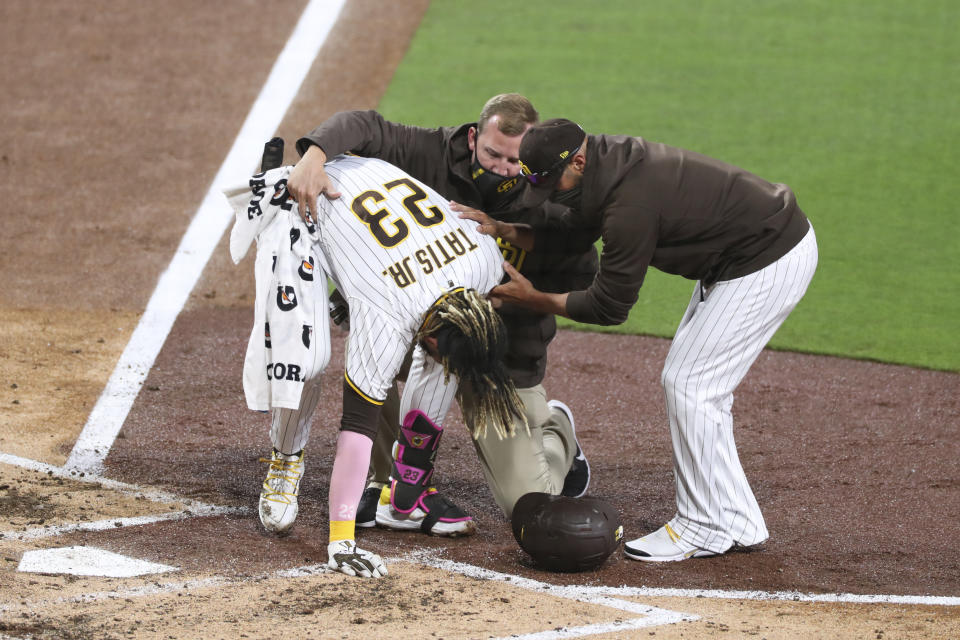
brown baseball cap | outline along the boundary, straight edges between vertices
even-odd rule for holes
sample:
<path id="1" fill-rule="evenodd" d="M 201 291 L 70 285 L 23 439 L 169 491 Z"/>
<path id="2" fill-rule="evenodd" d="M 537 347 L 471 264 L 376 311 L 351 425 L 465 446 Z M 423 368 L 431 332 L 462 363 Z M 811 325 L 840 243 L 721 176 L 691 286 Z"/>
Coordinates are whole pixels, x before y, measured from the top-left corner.
<path id="1" fill-rule="evenodd" d="M 559 118 L 545 121 L 531 128 L 524 134 L 519 151 L 521 172 L 529 184 L 529 195 L 542 201 L 554 191 L 565 167 L 582 145 L 586 135 L 583 129 L 576 123 L 566 119 Z"/>

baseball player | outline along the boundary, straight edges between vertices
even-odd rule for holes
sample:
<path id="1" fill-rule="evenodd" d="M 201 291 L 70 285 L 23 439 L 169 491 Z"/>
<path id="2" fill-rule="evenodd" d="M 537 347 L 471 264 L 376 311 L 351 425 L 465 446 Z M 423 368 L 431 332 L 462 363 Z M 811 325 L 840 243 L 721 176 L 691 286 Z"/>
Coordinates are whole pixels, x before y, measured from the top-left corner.
<path id="1" fill-rule="evenodd" d="M 384 159 L 406 170 L 448 198 L 495 213 L 509 209 L 527 186 L 519 178 L 518 151 L 522 134 L 537 121 L 539 115 L 527 99 L 517 94 L 499 94 L 486 102 L 477 122 L 449 128 L 429 129 L 388 122 L 374 111 L 350 111 L 336 114 L 296 143 L 303 156 L 288 181 L 290 192 L 298 202 L 313 203 L 321 193 L 330 199 L 341 195 L 323 170 L 326 157 L 345 152 Z M 504 360 L 523 402 L 527 429 L 517 429 L 517 437 L 503 441 L 489 429 L 474 442 L 493 497 L 508 518 L 516 500 L 526 493 L 535 491 L 579 497 L 588 489 L 590 469 L 576 436 L 572 412 L 563 402 L 549 399 L 541 383 L 545 374 L 547 346 L 556 334 L 555 316 L 504 305 L 499 311 L 507 329 L 510 344 Z M 596 273 L 597 257 L 592 245 L 577 253 L 533 255 L 504 243 L 500 246 L 506 259 L 544 290 L 558 291 L 588 286 Z M 379 526 L 397 529 L 416 529 L 409 520 L 398 516 L 387 500 L 381 500 L 381 486 L 389 486 L 393 437 L 399 423 L 396 413 L 385 409 L 384 416 L 394 416 L 375 443 L 370 485 L 365 492 L 358 518 L 359 526 Z M 463 535 L 473 531 L 473 522 L 459 519 L 456 524 L 419 529 L 440 535 Z M 528 223 L 544 217 L 545 212 L 540 208 L 507 218 Z M 460 509 L 446 502 L 451 514 L 464 514 Z M 473 401 L 469 390 L 464 390 L 464 405 Z M 467 423 L 475 431 L 484 426 Z M 302 420 L 293 423 L 302 431 Z"/>
<path id="2" fill-rule="evenodd" d="M 733 392 L 768 341 L 802 297 L 814 273 L 818 258 L 815 233 L 788 186 L 770 183 L 737 167 L 682 149 L 627 136 L 588 135 L 574 122 L 558 118 L 529 129 L 521 144 L 520 157 L 531 190 L 526 205 L 544 198 L 570 205 L 567 214 L 533 230 L 502 223 L 467 208 L 462 215 L 481 223 L 479 229 L 532 251 L 557 250 L 602 238 L 601 270 L 589 288 L 562 293 L 541 292 L 508 264 L 504 264 L 511 281 L 491 291 L 493 299 L 565 316 L 581 322 L 608 325 L 623 323 L 636 300 L 648 266 L 698 281 L 671 345 L 662 375 L 672 439 L 678 513 L 659 530 L 625 544 L 626 556 L 641 561 L 670 561 L 721 554 L 735 546 L 753 546 L 769 537 L 764 520 L 740 463 L 734 443 L 732 415 Z"/>
<path id="3" fill-rule="evenodd" d="M 471 223 L 459 219 L 435 191 L 382 160 L 341 156 L 328 163 L 325 171 L 342 198 L 320 201 L 305 223 L 286 189 L 290 166 L 255 175 L 246 186 L 227 193 L 237 217 L 231 236 L 231 253 L 238 263 L 255 236 L 257 243 L 257 289 L 256 318 L 245 363 L 244 388 L 249 408 L 260 410 L 294 407 L 309 418 L 319 398 L 319 374 L 329 359 L 326 278 L 333 280 L 349 306 L 350 333 L 347 340 L 341 424 L 329 492 L 330 533 L 329 566 L 346 574 L 377 577 L 387 573 L 380 557 L 356 547 L 354 526 L 382 404 L 411 348 L 412 362 L 400 403 L 405 417 L 394 456 L 392 502 L 394 510 L 412 517 L 415 511 L 430 512 L 434 494 L 429 487 L 433 458 L 442 430 L 440 424 L 455 394 L 470 386 L 474 423 L 492 422 L 500 437 L 509 437 L 521 412 L 519 399 L 501 360 L 506 347 L 504 326 L 484 296 L 502 277 L 501 254 L 494 240 L 476 233 Z M 296 495 L 303 469 L 302 454 L 290 456 L 274 450 L 270 499 L 261 500 L 261 519 L 278 531 L 292 522 L 298 504 L 279 497 Z"/>

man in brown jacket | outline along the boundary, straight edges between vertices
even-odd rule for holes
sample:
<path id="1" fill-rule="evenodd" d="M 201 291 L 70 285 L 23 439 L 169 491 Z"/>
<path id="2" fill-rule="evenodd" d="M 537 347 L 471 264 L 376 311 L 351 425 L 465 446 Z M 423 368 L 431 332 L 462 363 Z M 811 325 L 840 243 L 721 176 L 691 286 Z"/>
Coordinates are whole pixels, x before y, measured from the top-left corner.
<path id="1" fill-rule="evenodd" d="M 771 183 L 734 166 L 688 151 L 628 136 L 587 135 L 576 123 L 558 118 L 529 129 L 521 143 L 520 156 L 524 173 L 533 188 L 524 199 L 528 206 L 547 198 L 571 207 L 567 212 L 531 229 L 498 222 L 478 212 L 465 210 L 462 216 L 481 222 L 481 230 L 536 253 L 563 251 L 602 239 L 603 245 L 598 276 L 589 286 L 560 293 L 543 291 L 506 264 L 511 281 L 490 291 L 492 299 L 593 324 L 622 324 L 635 303 L 649 265 L 698 282 L 672 342 L 662 375 L 672 439 L 678 513 L 659 530 L 625 544 L 626 556 L 643 561 L 670 561 L 721 554 L 736 546 L 753 546 L 769 537 L 762 514 L 739 461 L 733 437 L 732 406 L 734 390 L 766 344 L 804 294 L 818 263 L 814 231 L 788 186 Z"/>
<path id="2" fill-rule="evenodd" d="M 485 104 L 477 123 L 433 129 L 414 127 L 386 121 L 376 111 L 354 111 L 337 113 L 296 143 L 302 157 L 289 178 L 288 189 L 296 200 L 311 209 L 318 197 L 338 198 L 322 166 L 327 159 L 344 152 L 387 160 L 434 188 L 447 198 L 494 213 L 509 209 L 528 187 L 519 177 L 518 151 L 522 134 L 539 119 L 536 111 L 527 99 L 515 93 L 495 96 Z M 475 444 L 486 479 L 499 506 L 509 518 L 516 500 L 526 493 L 535 491 L 580 497 L 589 484 L 589 466 L 576 438 L 572 412 L 561 401 L 549 400 L 543 387 L 547 347 L 557 331 L 554 316 L 507 305 L 499 310 L 508 331 L 509 349 L 504 361 L 523 401 L 529 432 L 520 425 L 515 438 L 500 440 L 492 427 Z M 357 526 L 380 526 L 398 529 L 414 529 L 437 520 L 422 513 L 403 515 L 390 508 L 388 482 L 393 462 L 391 452 L 402 416 L 396 416 L 396 394 L 391 394 L 383 413 L 392 416 L 390 424 L 382 424 L 372 458 L 371 480 L 357 515 Z M 544 290 L 559 291 L 588 285 L 596 271 L 597 257 L 592 245 L 577 253 L 533 256 L 506 243 L 500 243 L 505 258 Z M 274 442 L 284 442 L 284 431 L 297 433 L 296 442 L 305 443 L 311 417 L 289 412 L 280 419 L 274 417 L 272 433 Z M 448 518 L 465 524 L 443 530 L 431 525 L 426 532 L 443 535 L 467 535 L 476 527 L 470 520 Z M 543 206 L 504 219 L 531 223 L 546 216 Z M 458 507 L 434 494 L 433 502 L 454 515 L 463 513 Z"/>

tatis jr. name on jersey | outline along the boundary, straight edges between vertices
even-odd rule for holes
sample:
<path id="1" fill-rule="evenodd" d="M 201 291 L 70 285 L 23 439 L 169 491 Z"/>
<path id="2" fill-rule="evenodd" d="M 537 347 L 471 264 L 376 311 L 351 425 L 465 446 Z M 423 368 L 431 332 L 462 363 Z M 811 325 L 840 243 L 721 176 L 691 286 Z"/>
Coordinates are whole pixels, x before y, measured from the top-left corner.
<path id="1" fill-rule="evenodd" d="M 477 249 L 479 245 L 473 242 L 462 229 L 457 229 L 440 237 L 394 263 L 382 272 L 383 276 L 392 278 L 397 287 L 403 288 L 417 281 L 417 273 L 429 274 L 440 268 Z"/>

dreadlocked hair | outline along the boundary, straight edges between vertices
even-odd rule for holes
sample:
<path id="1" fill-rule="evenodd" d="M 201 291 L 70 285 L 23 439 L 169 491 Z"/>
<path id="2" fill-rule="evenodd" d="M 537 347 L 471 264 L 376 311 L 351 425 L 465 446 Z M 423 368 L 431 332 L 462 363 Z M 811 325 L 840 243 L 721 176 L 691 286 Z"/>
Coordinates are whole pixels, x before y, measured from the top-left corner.
<path id="1" fill-rule="evenodd" d="M 447 382 L 452 373 L 459 381 L 456 397 L 475 440 L 485 436 L 487 422 L 492 423 L 500 439 L 514 436 L 514 418 L 518 418 L 529 428 L 516 387 L 508 376 L 503 360 L 507 347 L 506 329 L 489 301 L 472 289 L 460 288 L 444 294 L 430 309 L 424 322 L 416 336 L 417 341 L 431 336 L 437 339 L 437 349 Z M 466 388 L 473 392 L 469 400 L 464 395 Z"/>

